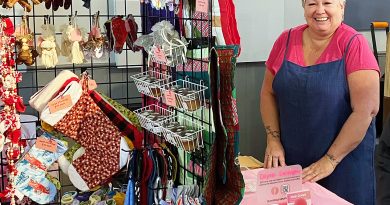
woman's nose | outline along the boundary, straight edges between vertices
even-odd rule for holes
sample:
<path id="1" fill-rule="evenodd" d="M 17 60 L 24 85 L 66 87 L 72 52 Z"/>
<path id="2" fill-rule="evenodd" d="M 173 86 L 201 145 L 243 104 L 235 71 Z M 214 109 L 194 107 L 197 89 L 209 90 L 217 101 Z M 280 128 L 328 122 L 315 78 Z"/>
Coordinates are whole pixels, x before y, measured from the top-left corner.
<path id="1" fill-rule="evenodd" d="M 324 5 L 320 4 L 318 4 L 316 8 L 316 13 L 321 14 L 325 13 L 325 9 Z"/>

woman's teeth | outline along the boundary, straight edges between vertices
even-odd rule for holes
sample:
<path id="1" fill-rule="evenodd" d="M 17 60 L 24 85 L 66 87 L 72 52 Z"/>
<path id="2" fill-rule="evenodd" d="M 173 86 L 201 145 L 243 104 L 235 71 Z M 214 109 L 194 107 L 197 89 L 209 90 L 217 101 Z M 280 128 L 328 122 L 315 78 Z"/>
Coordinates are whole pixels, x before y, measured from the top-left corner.
<path id="1" fill-rule="evenodd" d="M 327 17 L 323 17 L 321 18 L 315 18 L 316 21 L 325 21 L 329 19 Z"/>

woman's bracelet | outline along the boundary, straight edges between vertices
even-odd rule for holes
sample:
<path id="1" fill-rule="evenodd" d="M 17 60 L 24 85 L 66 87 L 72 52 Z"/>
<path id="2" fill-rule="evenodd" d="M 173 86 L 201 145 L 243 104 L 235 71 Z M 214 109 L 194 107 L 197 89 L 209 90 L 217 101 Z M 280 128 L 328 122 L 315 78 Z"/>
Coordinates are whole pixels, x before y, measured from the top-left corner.
<path id="1" fill-rule="evenodd" d="M 334 156 L 328 153 L 325 154 L 326 157 L 330 162 L 334 169 L 335 169 L 337 165 L 339 162 L 337 161 L 336 160 Z"/>

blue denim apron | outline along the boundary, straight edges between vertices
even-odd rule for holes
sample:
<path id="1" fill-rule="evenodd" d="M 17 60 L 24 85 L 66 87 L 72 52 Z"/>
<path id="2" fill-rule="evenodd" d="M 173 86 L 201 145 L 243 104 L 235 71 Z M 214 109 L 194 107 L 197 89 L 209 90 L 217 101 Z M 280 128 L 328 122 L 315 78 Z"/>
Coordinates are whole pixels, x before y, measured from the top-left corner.
<path id="1" fill-rule="evenodd" d="M 289 33 L 283 62 L 273 81 L 273 86 L 279 111 L 281 136 L 281 141 L 285 150 L 286 162 L 288 165 L 299 164 L 304 168 L 315 162 L 325 155 L 337 136 L 346 120 L 352 112 L 350 101 L 350 96 L 345 69 L 345 56 L 352 40 L 356 35 L 350 39 L 343 55 L 342 59 L 330 62 L 305 67 L 289 62 L 286 58 L 289 46 L 290 33 Z M 370 125 L 364 138 L 357 148 L 347 155 L 339 164 L 330 176 L 318 182 L 321 185 L 343 198 L 356 205 L 374 205 L 375 197 L 375 181 L 373 165 L 375 138 L 375 120 L 373 120 Z"/>

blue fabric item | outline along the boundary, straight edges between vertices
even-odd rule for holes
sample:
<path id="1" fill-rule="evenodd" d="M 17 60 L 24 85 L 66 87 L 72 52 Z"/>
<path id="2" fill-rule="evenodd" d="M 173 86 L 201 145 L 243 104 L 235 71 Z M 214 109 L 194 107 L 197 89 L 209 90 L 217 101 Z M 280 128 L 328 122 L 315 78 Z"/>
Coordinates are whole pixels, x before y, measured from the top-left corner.
<path id="1" fill-rule="evenodd" d="M 158 170 L 156 169 L 157 165 L 157 162 L 154 156 L 154 152 L 156 152 L 152 149 L 151 149 L 147 152 L 149 152 L 149 156 L 152 160 L 153 162 L 153 166 L 152 173 L 149 179 L 148 184 L 148 204 L 153 204 L 154 202 L 154 183 L 158 175 Z"/>
<path id="2" fill-rule="evenodd" d="M 137 151 L 133 151 L 131 158 L 129 162 L 128 169 L 129 174 L 128 179 L 129 177 L 128 183 L 124 205 L 134 205 L 135 203 L 135 180 L 134 182 L 135 173 L 133 170 L 137 169 L 136 165 L 135 167 L 135 160 L 137 160 Z"/>
<path id="3" fill-rule="evenodd" d="M 180 28 L 178 20 L 178 18 L 175 18 L 175 12 L 168 9 L 164 9 L 158 10 L 152 7 L 151 3 L 141 3 L 140 10 L 142 16 L 148 16 L 148 18 L 142 18 L 142 24 L 146 32 L 146 34 L 148 34 L 152 32 L 151 30 L 152 26 L 158 22 L 165 20 L 170 21 L 171 24 L 174 25 L 175 30 L 179 32 L 180 34 Z M 143 20 L 146 19 L 146 21 Z"/>
<path id="4" fill-rule="evenodd" d="M 350 96 L 345 68 L 345 55 L 349 48 L 351 41 L 356 35 L 350 39 L 343 56 L 342 59 L 326 63 L 303 67 L 286 60 L 286 54 L 282 65 L 274 79 L 273 86 L 279 111 L 280 122 L 281 140 L 283 146 L 285 150 L 286 162 L 288 165 L 299 164 L 304 168 L 315 162 L 325 155 L 337 136 L 345 122 L 352 112 Z M 332 174 L 328 177 L 319 181 L 321 185 L 343 198 L 356 205 L 374 205 L 375 199 L 374 155 L 375 135 L 375 120 L 373 120 L 370 125 L 364 138 L 360 144 L 340 162 Z M 290 33 L 286 45 L 286 52 L 287 54 L 288 48 Z"/>
<path id="5" fill-rule="evenodd" d="M 57 193 L 55 185 L 48 180 L 45 176 L 50 165 L 55 161 L 62 155 L 64 154 L 67 149 L 67 144 L 60 140 L 54 138 L 48 133 L 44 132 L 40 137 L 48 140 L 52 140 L 56 142 L 57 146 L 56 152 L 52 152 L 45 150 L 39 148 L 35 145 L 20 159 L 16 165 L 16 169 L 18 170 L 18 174 L 15 177 L 15 185 L 16 189 L 36 202 L 40 204 L 46 204 L 54 200 Z"/>

